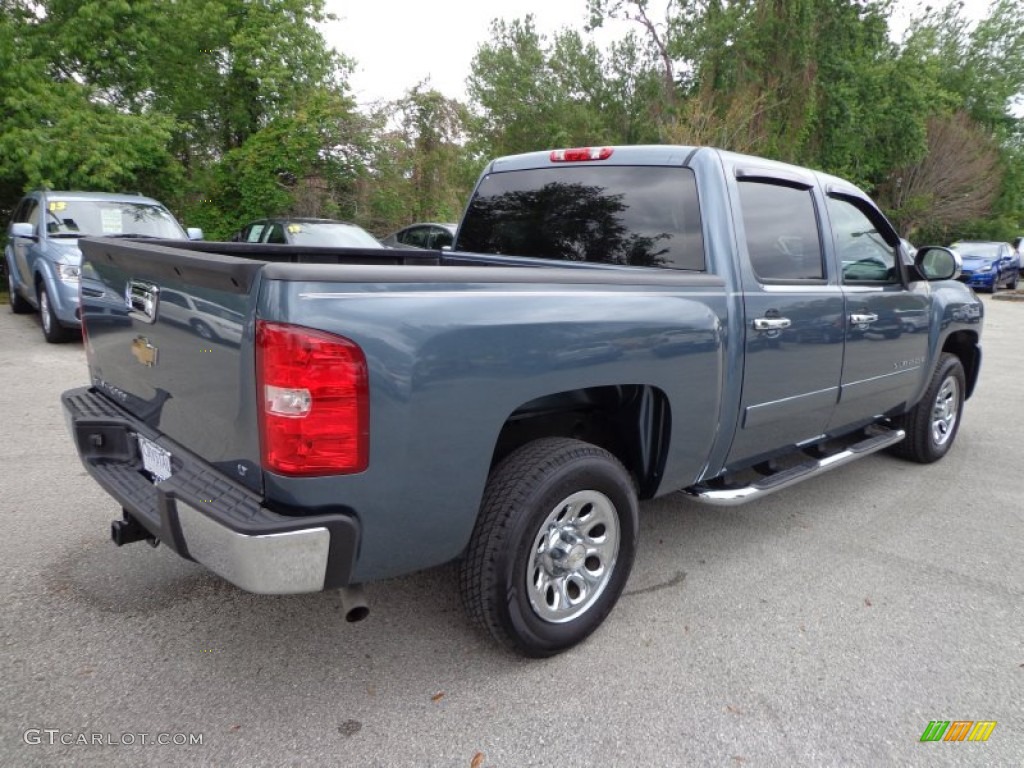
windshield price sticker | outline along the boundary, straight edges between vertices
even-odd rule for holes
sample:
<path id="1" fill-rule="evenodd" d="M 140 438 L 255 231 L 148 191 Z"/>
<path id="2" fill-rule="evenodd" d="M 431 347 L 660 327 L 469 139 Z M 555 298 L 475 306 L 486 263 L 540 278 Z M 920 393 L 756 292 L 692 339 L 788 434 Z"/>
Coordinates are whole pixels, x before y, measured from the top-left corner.
<path id="1" fill-rule="evenodd" d="M 101 211 L 101 226 L 103 234 L 123 234 L 122 214 L 120 209 L 116 208 L 103 208 Z"/>

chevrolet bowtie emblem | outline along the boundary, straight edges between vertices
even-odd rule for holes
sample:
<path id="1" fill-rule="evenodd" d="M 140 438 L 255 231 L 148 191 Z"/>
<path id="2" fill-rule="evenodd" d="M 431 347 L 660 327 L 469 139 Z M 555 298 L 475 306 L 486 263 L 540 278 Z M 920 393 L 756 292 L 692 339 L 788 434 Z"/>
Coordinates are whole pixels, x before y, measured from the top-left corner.
<path id="1" fill-rule="evenodd" d="M 132 343 L 132 353 L 139 363 L 147 367 L 152 367 L 156 365 L 158 357 L 158 348 L 152 345 L 146 337 L 142 336 L 137 336 Z"/>

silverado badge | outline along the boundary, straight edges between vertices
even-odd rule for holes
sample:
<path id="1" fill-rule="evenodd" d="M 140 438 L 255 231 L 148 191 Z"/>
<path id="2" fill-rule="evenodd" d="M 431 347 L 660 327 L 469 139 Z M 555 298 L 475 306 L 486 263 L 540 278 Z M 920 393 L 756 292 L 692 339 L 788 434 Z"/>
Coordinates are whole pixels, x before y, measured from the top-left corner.
<path id="1" fill-rule="evenodd" d="M 147 367 L 152 367 L 156 365 L 158 357 L 158 348 L 152 345 L 146 337 L 140 335 L 135 338 L 132 343 L 132 353 L 139 363 Z"/>

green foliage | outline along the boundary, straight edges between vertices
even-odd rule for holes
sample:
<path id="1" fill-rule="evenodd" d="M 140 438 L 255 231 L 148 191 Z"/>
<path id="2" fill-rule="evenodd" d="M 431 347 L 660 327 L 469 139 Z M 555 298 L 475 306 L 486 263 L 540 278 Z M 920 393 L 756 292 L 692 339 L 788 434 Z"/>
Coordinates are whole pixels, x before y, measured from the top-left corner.
<path id="1" fill-rule="evenodd" d="M 374 141 L 369 149 L 352 215 L 372 232 L 382 236 L 415 221 L 457 221 L 484 161 L 474 156 L 466 144 L 465 133 L 469 115 L 466 107 L 430 88 L 428 83 L 419 83 L 396 102 L 381 106 L 373 116 L 375 122 Z"/>
<path id="2" fill-rule="evenodd" d="M 898 45 L 888 39 L 889 0 L 669 0 L 665 6 L 642 0 L 578 0 L 587 27 L 541 35 L 532 18 L 495 21 L 473 60 L 467 81 L 469 104 L 461 104 L 420 82 L 398 100 L 360 114 L 346 94 L 351 61 L 328 47 L 316 25 L 331 18 L 324 0 L 0 0 L 0 217 L 6 218 L 23 189 L 42 186 L 149 192 L 213 238 L 225 237 L 252 218 L 281 214 L 343 216 L 381 235 L 416 220 L 457 220 L 482 165 L 494 156 L 554 147 L 647 143 L 709 144 L 813 166 L 851 179 L 877 195 L 903 231 L 946 240 L 970 234 L 1006 238 L 1024 231 L 1024 121 L 1007 106 L 1024 107 L 1024 5 L 1017 0 L 996 0 L 983 21 L 971 25 L 956 3 L 924 11 Z M 950 167 L 973 164 L 974 177 L 931 181 L 945 128 L 959 130 L 961 155 L 947 157 Z M 612 18 L 630 21 L 635 32 L 601 50 L 589 33 Z M 960 198 L 942 196 L 956 185 Z"/>

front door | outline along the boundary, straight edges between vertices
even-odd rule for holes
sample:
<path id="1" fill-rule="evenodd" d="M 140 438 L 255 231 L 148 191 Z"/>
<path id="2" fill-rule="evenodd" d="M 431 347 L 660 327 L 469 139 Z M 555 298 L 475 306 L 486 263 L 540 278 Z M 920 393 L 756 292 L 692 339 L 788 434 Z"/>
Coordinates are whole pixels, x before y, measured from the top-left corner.
<path id="1" fill-rule="evenodd" d="M 846 345 L 838 406 L 830 422 L 830 429 L 840 430 L 849 425 L 877 418 L 916 395 L 929 372 L 924 367 L 928 356 L 930 296 L 930 285 L 923 281 L 906 285 L 895 240 L 895 235 L 877 210 L 864 199 L 833 193 L 826 200 L 846 301 Z"/>
<path id="2" fill-rule="evenodd" d="M 805 180 L 773 177 L 771 171 L 751 173 L 738 170 L 734 198 L 740 209 L 738 219 L 745 308 L 745 360 L 739 422 L 727 463 L 731 467 L 748 464 L 783 447 L 797 445 L 818 439 L 824 432 L 837 402 L 844 347 L 844 299 L 833 269 L 825 258 L 819 224 L 821 200 L 812 176 Z"/>

